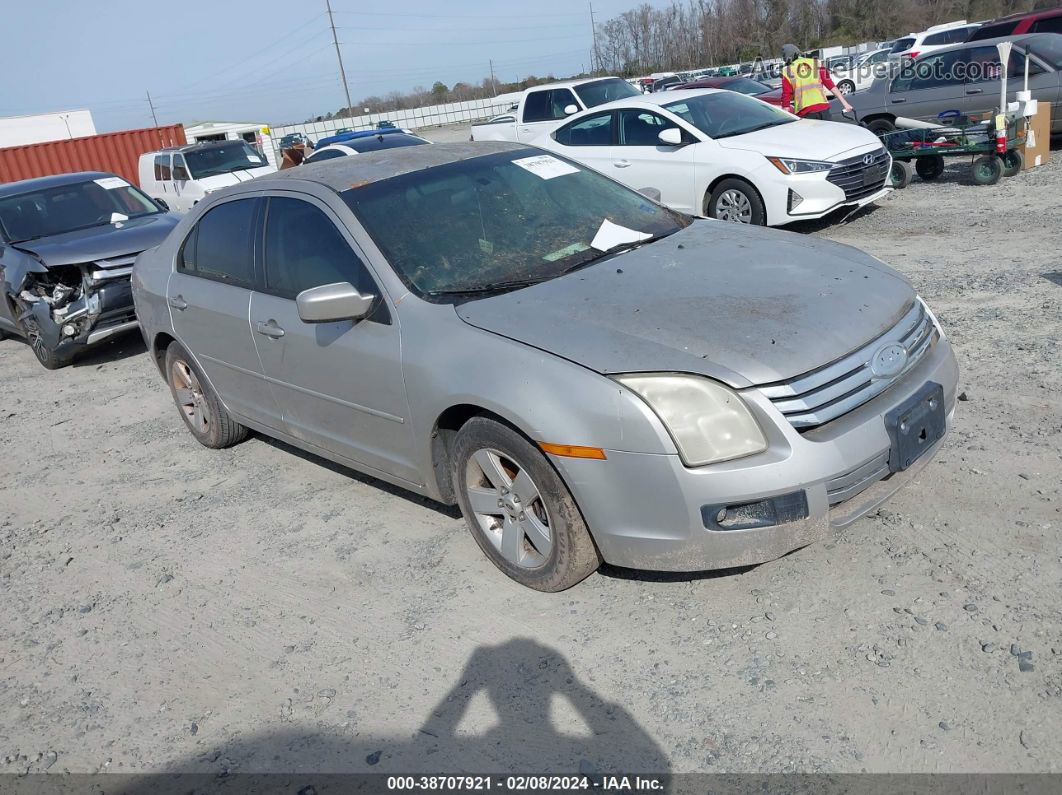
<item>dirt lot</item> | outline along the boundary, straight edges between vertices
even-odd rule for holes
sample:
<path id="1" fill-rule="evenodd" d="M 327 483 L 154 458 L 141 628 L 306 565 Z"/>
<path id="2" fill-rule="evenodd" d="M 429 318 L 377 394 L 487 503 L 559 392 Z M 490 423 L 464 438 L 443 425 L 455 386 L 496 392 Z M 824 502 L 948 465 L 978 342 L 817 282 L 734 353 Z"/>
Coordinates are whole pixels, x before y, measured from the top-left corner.
<path id="1" fill-rule="evenodd" d="M 1051 164 L 990 188 L 971 187 L 955 167 L 937 185 L 918 182 L 844 225 L 815 224 L 799 230 L 862 247 L 904 271 L 938 312 L 960 359 L 962 399 L 945 450 L 914 485 L 836 537 L 757 568 L 699 576 L 658 576 L 608 569 L 562 595 L 542 595 L 511 584 L 486 561 L 454 513 L 261 437 L 220 453 L 201 448 L 186 432 L 137 336 L 125 337 L 63 371 L 46 372 L 21 342 L 0 341 L 0 474 L 0 771 L 453 771 L 1062 771 L 1062 455 L 1062 151 Z"/>

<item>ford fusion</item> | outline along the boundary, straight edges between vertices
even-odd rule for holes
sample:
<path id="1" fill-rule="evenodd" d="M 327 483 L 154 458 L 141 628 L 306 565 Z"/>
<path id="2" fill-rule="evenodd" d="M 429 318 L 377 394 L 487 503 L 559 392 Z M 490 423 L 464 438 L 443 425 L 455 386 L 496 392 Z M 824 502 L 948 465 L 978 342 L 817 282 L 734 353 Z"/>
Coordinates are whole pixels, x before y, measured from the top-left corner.
<path id="1" fill-rule="evenodd" d="M 161 246 L 138 257 L 132 285 L 143 332 L 189 431 L 204 445 L 218 449 L 239 442 L 252 429 L 462 510 L 472 536 L 489 559 L 510 578 L 538 590 L 558 591 L 581 581 L 604 561 L 624 567 L 688 571 L 758 564 L 815 541 L 872 510 L 917 473 L 940 445 L 954 408 L 957 366 L 945 332 L 906 279 L 873 257 L 846 246 L 759 228 L 683 216 L 591 170 L 523 144 L 496 143 L 430 145 L 369 153 L 258 178 L 200 202 Z"/>
<path id="2" fill-rule="evenodd" d="M 60 175 L 0 185 L 0 323 L 0 337 L 5 333 L 26 337 L 42 366 L 52 370 L 70 363 L 77 352 L 137 326 L 130 290 L 130 276 L 135 255 L 161 242 L 176 224 L 176 220 L 137 188 L 113 174 L 91 172 Z"/>

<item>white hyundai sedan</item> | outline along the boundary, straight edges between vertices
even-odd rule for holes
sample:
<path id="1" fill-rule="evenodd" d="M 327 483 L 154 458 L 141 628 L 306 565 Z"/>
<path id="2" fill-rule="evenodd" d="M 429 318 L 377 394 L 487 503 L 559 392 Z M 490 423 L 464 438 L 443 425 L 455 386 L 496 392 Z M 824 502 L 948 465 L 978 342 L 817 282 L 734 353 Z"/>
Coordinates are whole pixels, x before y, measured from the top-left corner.
<path id="1" fill-rule="evenodd" d="M 888 195 L 891 157 L 875 135 L 858 125 L 803 119 L 752 97 L 729 91 L 700 89 L 671 91 L 619 100 L 571 116 L 549 134 L 545 134 L 533 143 L 587 165 L 639 191 L 659 190 L 661 203 L 681 212 L 735 222 L 774 226 L 822 217 L 841 207 L 860 207 Z"/>

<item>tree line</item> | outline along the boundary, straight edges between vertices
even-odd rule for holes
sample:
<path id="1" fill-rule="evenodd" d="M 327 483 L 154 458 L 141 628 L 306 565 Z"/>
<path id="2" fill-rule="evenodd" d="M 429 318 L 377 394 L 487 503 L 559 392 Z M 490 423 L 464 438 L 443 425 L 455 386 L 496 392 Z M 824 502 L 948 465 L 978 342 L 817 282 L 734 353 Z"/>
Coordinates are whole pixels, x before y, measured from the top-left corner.
<path id="1" fill-rule="evenodd" d="M 932 25 L 959 19 L 978 21 L 1057 4 L 1059 0 L 674 0 L 669 6 L 655 7 L 645 3 L 598 24 L 595 31 L 593 73 L 634 77 L 657 71 L 683 70 L 780 56 L 782 45 L 790 42 L 806 50 L 829 46 L 889 40 Z M 485 99 L 557 79 L 551 75 L 542 77 L 531 76 L 517 82 L 502 83 L 489 76 L 478 82 L 459 82 L 450 87 L 439 80 L 430 87 L 366 97 L 351 107 L 309 121 L 361 115 L 366 107 L 378 113 L 452 102 Z"/>

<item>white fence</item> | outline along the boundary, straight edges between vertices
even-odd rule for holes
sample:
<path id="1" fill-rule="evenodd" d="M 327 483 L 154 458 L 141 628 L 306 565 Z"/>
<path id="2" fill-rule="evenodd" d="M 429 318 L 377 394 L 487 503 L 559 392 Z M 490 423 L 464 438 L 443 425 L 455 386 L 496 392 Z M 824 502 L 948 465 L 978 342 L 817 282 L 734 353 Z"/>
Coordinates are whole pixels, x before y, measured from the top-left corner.
<path id="1" fill-rule="evenodd" d="M 510 107 L 519 102 L 521 91 L 487 99 L 443 104 L 381 113 L 372 113 L 346 118 L 338 118 L 325 121 L 271 127 L 272 146 L 277 147 L 283 136 L 292 133 L 304 134 L 314 141 L 335 134 L 338 129 L 365 130 L 376 129 L 381 121 L 389 121 L 397 127 L 414 129 L 464 122 L 472 123 L 506 112 Z"/>

